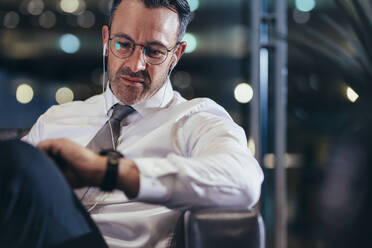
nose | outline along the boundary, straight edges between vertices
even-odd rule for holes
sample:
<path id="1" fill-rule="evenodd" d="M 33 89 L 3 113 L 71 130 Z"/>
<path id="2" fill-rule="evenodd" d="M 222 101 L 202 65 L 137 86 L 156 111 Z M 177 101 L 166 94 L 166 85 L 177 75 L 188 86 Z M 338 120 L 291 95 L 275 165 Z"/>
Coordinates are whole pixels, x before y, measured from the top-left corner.
<path id="1" fill-rule="evenodd" d="M 127 57 L 125 64 L 133 71 L 131 72 L 136 72 L 145 70 L 146 66 L 146 63 L 144 59 L 143 48 L 140 46 L 136 46 L 134 51 L 132 55 L 128 58 Z"/>

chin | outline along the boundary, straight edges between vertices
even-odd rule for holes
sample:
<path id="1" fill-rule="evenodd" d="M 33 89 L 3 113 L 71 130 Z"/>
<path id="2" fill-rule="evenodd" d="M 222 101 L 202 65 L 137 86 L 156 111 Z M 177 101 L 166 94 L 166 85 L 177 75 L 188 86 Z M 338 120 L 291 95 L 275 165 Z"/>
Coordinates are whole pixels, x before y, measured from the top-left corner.
<path id="1" fill-rule="evenodd" d="M 122 95 L 117 98 L 123 103 L 127 105 L 132 105 L 136 103 L 137 103 L 143 99 L 136 97 L 132 95 L 128 96 L 129 95 Z"/>
<path id="2" fill-rule="evenodd" d="M 123 103 L 127 105 L 131 105 L 136 103 L 142 100 L 141 94 L 142 96 L 142 90 L 138 89 L 139 88 L 132 87 L 125 85 L 119 85 L 121 86 L 116 85 L 116 86 L 112 87 L 112 91 L 115 96 Z"/>
<path id="3" fill-rule="evenodd" d="M 118 99 L 123 103 L 127 105 L 132 105 L 137 103 L 143 100 L 143 99 L 144 98 L 137 94 L 131 94 L 128 92 L 125 93 L 120 95 L 119 95 Z"/>

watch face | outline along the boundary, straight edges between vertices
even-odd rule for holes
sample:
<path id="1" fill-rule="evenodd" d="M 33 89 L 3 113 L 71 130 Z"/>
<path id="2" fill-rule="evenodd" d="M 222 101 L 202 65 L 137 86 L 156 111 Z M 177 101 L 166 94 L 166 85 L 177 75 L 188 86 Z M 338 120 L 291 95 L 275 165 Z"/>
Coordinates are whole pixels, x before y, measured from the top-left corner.
<path id="1" fill-rule="evenodd" d="M 115 157 L 113 157 L 109 155 L 108 158 L 108 163 L 112 165 L 113 164 L 119 163 L 118 162 L 119 158 Z"/>
<path id="2" fill-rule="evenodd" d="M 115 164 L 119 162 L 117 161 L 121 160 L 119 159 L 123 157 L 120 153 L 114 151 L 110 151 L 107 155 L 108 156 L 108 160 L 110 161 L 107 161 L 111 164 Z"/>
<path id="3" fill-rule="evenodd" d="M 107 150 L 103 150 L 100 152 L 100 156 L 101 155 L 112 157 L 116 157 L 120 158 L 124 157 L 120 152 L 112 149 L 105 149 Z"/>

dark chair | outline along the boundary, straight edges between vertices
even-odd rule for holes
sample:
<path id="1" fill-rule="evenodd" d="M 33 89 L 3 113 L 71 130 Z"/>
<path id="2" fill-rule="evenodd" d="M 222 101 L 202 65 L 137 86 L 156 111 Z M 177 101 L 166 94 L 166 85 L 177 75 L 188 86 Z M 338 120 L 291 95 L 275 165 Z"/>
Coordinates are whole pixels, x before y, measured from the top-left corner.
<path id="1" fill-rule="evenodd" d="M 171 248 L 259 248 L 265 248 L 265 235 L 264 224 L 258 210 L 253 210 L 230 208 L 209 208 L 207 209 L 198 209 L 186 211 L 183 216 L 184 218 L 180 220 L 174 237 L 170 245 Z M 22 137 L 27 133 L 29 129 L 11 128 L 0 128 L 0 140 L 13 139 L 18 139 Z"/>
<path id="2" fill-rule="evenodd" d="M 185 240 L 187 248 L 230 248 L 234 247 L 249 248 L 264 248 L 265 246 L 264 224 L 262 219 L 257 210 L 252 210 L 228 208 L 207 208 L 209 209 L 191 210 L 185 213 Z"/>
<path id="3" fill-rule="evenodd" d="M 29 130 L 28 128 L 0 128 L 0 140 L 16 139 L 20 139 L 21 138 L 27 134 Z"/>

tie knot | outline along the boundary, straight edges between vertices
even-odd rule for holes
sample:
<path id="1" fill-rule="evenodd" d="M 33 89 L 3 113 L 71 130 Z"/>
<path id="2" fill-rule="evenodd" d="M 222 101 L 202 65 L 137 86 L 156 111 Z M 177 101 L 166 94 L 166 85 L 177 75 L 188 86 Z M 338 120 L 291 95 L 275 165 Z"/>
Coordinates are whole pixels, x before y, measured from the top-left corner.
<path id="1" fill-rule="evenodd" d="M 120 121 L 135 111 L 132 107 L 127 105 L 115 104 L 113 107 L 113 113 L 110 119 L 113 120 Z"/>

